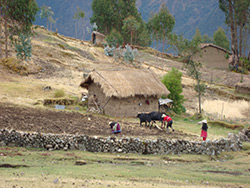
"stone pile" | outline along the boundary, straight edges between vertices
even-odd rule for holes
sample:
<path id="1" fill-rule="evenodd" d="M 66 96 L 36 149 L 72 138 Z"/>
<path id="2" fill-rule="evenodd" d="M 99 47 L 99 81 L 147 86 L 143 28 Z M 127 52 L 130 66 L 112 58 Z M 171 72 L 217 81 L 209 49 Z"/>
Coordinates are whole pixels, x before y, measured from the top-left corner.
<path id="1" fill-rule="evenodd" d="M 48 150 L 80 150 L 92 152 L 128 153 L 151 154 L 196 154 L 213 155 L 217 155 L 224 151 L 239 151 L 242 147 L 242 138 L 245 137 L 241 135 L 230 134 L 228 139 L 222 139 L 210 141 L 202 142 L 182 140 L 167 140 L 163 139 L 147 140 L 149 139 L 142 140 L 138 138 L 134 138 L 124 137 L 120 138 L 110 137 L 105 138 L 101 137 L 94 136 L 92 137 L 85 135 L 50 134 L 32 133 L 19 132 L 14 130 L 0 129 L 0 146 L 12 146 L 23 147 L 44 148 Z"/>

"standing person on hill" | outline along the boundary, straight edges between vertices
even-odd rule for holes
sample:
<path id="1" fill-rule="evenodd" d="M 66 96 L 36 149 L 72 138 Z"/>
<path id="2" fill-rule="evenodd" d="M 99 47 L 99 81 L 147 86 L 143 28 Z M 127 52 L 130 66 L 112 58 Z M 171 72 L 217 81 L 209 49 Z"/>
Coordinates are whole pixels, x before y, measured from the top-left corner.
<path id="1" fill-rule="evenodd" d="M 202 124 L 202 126 L 201 130 L 202 128 L 201 133 L 201 137 L 203 137 L 203 141 L 206 141 L 207 135 L 208 126 L 207 125 L 207 121 L 205 120 L 201 120 L 203 121 L 198 122 L 198 124 Z"/>
<path id="2" fill-rule="evenodd" d="M 167 129 L 168 131 L 168 127 L 172 127 L 171 128 L 174 133 L 174 130 L 172 126 L 173 122 L 172 118 L 165 114 L 162 115 L 163 121 L 164 126 L 165 125 L 167 120 Z"/>
<path id="3" fill-rule="evenodd" d="M 117 134 L 121 132 L 121 127 L 119 123 L 120 122 L 109 122 L 110 127 L 112 131 L 112 133 Z"/>

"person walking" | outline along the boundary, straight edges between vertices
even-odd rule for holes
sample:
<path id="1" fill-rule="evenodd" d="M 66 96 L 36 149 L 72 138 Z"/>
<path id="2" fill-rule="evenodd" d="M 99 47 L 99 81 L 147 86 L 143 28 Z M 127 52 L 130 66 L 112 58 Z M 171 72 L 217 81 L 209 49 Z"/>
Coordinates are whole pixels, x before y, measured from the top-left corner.
<path id="1" fill-rule="evenodd" d="M 201 136 L 203 139 L 203 141 L 206 141 L 207 137 L 207 129 L 208 131 L 207 121 L 205 120 L 201 120 L 203 121 L 198 122 L 198 124 L 202 124 L 201 132 Z"/>

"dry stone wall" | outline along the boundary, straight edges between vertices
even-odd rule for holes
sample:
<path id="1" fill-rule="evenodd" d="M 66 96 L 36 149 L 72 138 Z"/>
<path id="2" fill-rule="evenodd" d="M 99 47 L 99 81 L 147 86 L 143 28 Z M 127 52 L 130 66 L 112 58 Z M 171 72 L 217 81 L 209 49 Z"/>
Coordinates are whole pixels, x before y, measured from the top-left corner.
<path id="1" fill-rule="evenodd" d="M 92 137 L 85 135 L 67 135 L 51 134 L 31 133 L 19 132 L 14 130 L 0 129 L 0 146 L 14 146 L 21 147 L 44 148 L 48 150 L 80 150 L 92 152 L 100 152 L 123 153 L 155 154 L 196 154 L 213 155 L 217 155 L 224 151 L 236 151 L 242 149 L 242 141 L 246 141 L 247 138 L 249 142 L 249 136 L 243 133 L 238 135 L 234 134 L 230 134 L 228 139 L 224 139 L 202 142 L 182 140 L 166 140 L 162 139 L 150 140 L 141 140 L 138 138 L 121 137 L 123 138 L 109 137 L 105 138 L 101 137 Z"/>

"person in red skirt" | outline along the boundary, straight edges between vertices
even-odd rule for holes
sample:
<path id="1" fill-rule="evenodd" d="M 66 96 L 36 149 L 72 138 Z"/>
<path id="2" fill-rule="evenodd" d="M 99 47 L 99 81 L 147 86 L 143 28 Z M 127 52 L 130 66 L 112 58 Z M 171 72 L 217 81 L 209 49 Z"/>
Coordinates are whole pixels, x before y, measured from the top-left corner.
<path id="1" fill-rule="evenodd" d="M 207 121 L 206 120 L 203 120 L 197 124 L 202 124 L 202 126 L 201 130 L 202 128 L 201 132 L 201 136 L 203 139 L 203 141 L 206 141 L 207 137 L 207 129 L 208 131 Z"/>

